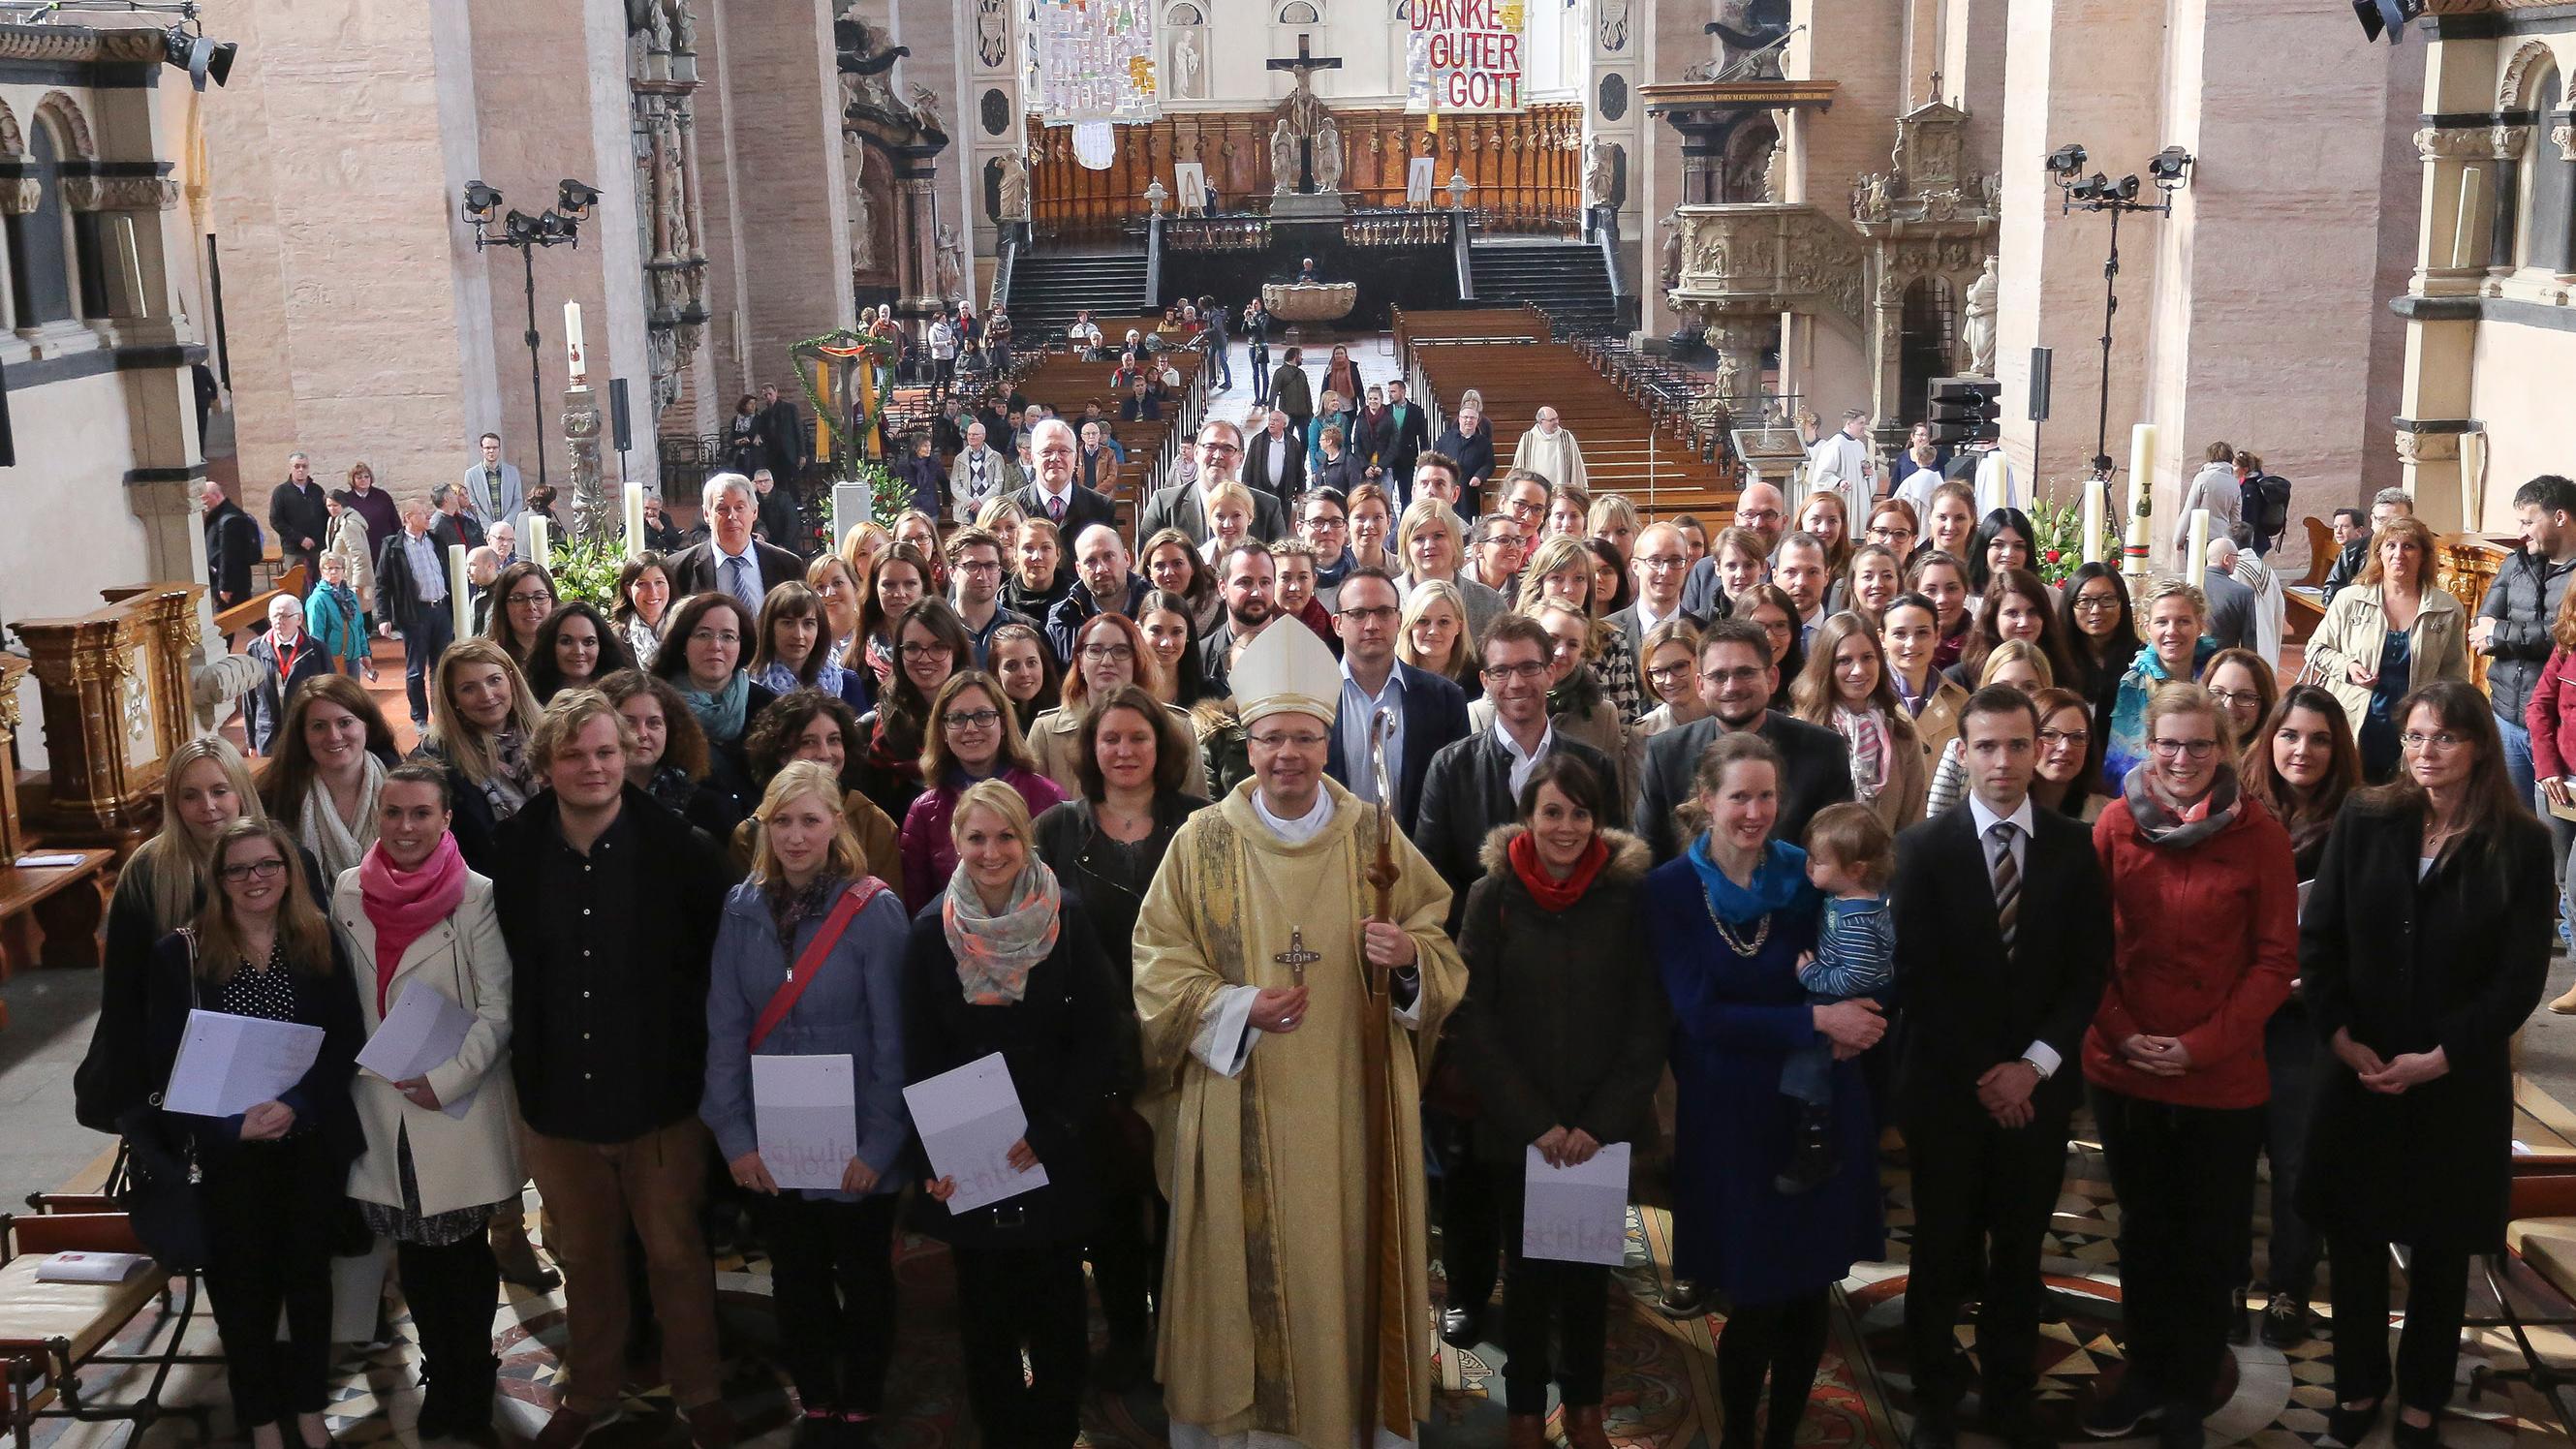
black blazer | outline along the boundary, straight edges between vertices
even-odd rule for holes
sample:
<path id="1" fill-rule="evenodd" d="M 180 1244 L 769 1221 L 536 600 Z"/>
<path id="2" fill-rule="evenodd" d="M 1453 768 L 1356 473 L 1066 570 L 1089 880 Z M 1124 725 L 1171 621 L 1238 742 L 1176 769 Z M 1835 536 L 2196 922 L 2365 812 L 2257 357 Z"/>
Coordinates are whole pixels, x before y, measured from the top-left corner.
<path id="1" fill-rule="evenodd" d="M 1854 799 L 1846 743 L 1837 732 L 1800 721 L 1774 710 L 1767 712 L 1757 730 L 1783 756 L 1784 770 L 1775 839 L 1800 843 L 1814 814 L 1828 804 Z M 1674 812 L 1695 794 L 1692 778 L 1700 753 L 1722 733 L 1722 725 L 1712 715 L 1649 738 L 1639 778 L 1639 795 L 1630 815 L 1635 833 L 1647 841 L 1658 864 L 1672 859 L 1689 843 L 1676 826 Z"/>
<path id="2" fill-rule="evenodd" d="M 1432 759 L 1422 784 L 1416 820 L 1406 833 L 1453 890 L 1447 928 L 1454 939 L 1462 927 L 1469 891 L 1489 873 L 1481 856 L 1491 831 L 1517 820 L 1517 804 L 1510 787 L 1511 758 L 1493 729 L 1487 727 L 1443 747 Z M 1624 829 L 1624 803 L 1617 800 L 1618 767 L 1598 750 L 1559 731 L 1549 745 L 1550 753 L 1563 752 L 1592 769 L 1610 801 L 1609 818 L 1595 821 L 1596 829 Z"/>
<path id="3" fill-rule="evenodd" d="M 675 597 L 682 597 L 719 588 L 719 554 L 711 537 L 686 548 L 671 560 L 671 580 Z M 760 569 L 762 594 L 784 582 L 803 582 L 807 566 L 794 552 L 754 538 L 749 548 Z"/>
<path id="4" fill-rule="evenodd" d="M 272 631 L 260 634 L 244 652 L 263 667 L 260 682 L 247 698 L 246 732 L 252 754 L 269 755 L 296 689 L 307 680 L 335 672 L 334 661 L 308 628 L 302 635 L 302 644 L 294 661 L 292 677 L 283 677 Z"/>
<path id="5" fill-rule="evenodd" d="M 179 1053 L 192 1007 L 211 1009 L 217 987 L 191 978 L 192 953 L 187 937 L 175 931 L 156 943 L 146 973 L 136 1064 L 128 1078 L 144 1095 L 120 1114 L 119 1130 L 130 1134 L 154 1130 L 165 1144 L 189 1139 L 203 1157 L 218 1159 L 239 1148 L 241 1118 L 212 1118 L 166 1112 L 156 1104 Z M 324 1028 L 324 1042 L 314 1065 L 278 1099 L 295 1112 L 298 1127 L 313 1125 L 337 1162 L 352 1162 L 365 1148 L 351 1094 L 356 1054 L 365 1041 L 354 977 L 339 936 L 333 935 L 327 976 L 295 976 L 296 1022 Z"/>
<path id="6" fill-rule="evenodd" d="M 1421 453 L 1429 449 L 1429 437 L 1425 412 L 1421 405 L 1407 402 L 1402 423 L 1393 423 L 1395 408 L 1391 403 L 1387 411 L 1392 431 L 1388 451 L 1379 461 L 1379 466 L 1401 477 L 1408 477 L 1415 461 Z"/>
<path id="7" fill-rule="evenodd" d="M 455 514 L 434 514 L 427 534 L 437 549 L 440 557 L 445 558 L 450 547 L 460 545 L 470 549 L 486 546 L 486 535 L 483 526 L 469 511 Z"/>
<path id="8" fill-rule="evenodd" d="M 1402 676 L 1403 735 L 1398 794 L 1394 806 L 1397 823 L 1410 839 L 1416 829 L 1425 787 L 1435 756 L 1446 746 L 1466 738 L 1471 729 L 1464 693 L 1455 683 L 1399 660 L 1394 667 Z M 1326 773 L 1347 788 L 1351 774 L 1343 753 L 1339 729 L 1332 729 Z"/>
<path id="9" fill-rule="evenodd" d="M 976 1005 L 966 1001 L 943 921 L 945 890 L 914 917 L 904 976 L 905 1076 L 914 1084 L 992 1054 L 1001 1053 L 1027 1120 L 1025 1139 L 1047 1173 L 1047 1185 L 957 1216 L 924 1194 L 917 1212 L 925 1229 L 956 1245 L 995 1248 L 1081 1241 L 1089 1229 L 1098 1186 L 1084 1130 L 1115 1083 L 1121 1014 L 1133 1014 L 1132 992 L 1114 973 L 1078 895 L 1062 893 L 1058 937 L 1051 954 L 1030 969 L 1021 1000 L 1005 1005 Z M 932 1179 L 925 1152 L 922 1177 Z"/>
<path id="10" fill-rule="evenodd" d="M 377 619 L 392 623 L 398 631 L 410 634 L 430 624 L 433 616 L 450 609 L 453 602 L 444 597 L 432 604 L 421 601 L 405 544 L 408 532 L 399 530 L 384 543 L 375 565 Z"/>
<path id="11" fill-rule="evenodd" d="M 318 481 L 300 488 L 289 481 L 279 484 L 272 494 L 269 520 L 283 554 L 308 558 L 316 556 L 328 542 L 330 522 L 326 505 L 326 493 Z M 307 537 L 315 541 L 309 550 L 302 542 Z"/>
<path id="12" fill-rule="evenodd" d="M 1085 529 L 1097 525 L 1116 526 L 1116 504 L 1106 495 L 1077 481 L 1073 484 L 1064 519 L 1057 524 L 1061 537 L 1060 551 L 1066 561 L 1064 566 L 1070 569 L 1077 539 Z M 1009 495 L 1030 518 L 1047 518 L 1047 496 L 1035 481 Z"/>
<path id="13" fill-rule="evenodd" d="M 1965 801 L 1900 833 L 1889 893 L 1896 941 L 1895 986 L 1906 1017 L 1892 1099 L 1908 1120 L 1982 1118 L 1974 1084 L 1988 1068 L 2020 1058 L 2036 1040 L 2056 1051 L 2061 1064 L 2035 1091 L 2032 1102 L 2043 1116 L 2071 1111 L 2080 1093 L 2082 1040 L 2099 1004 L 2112 952 L 2112 910 L 2089 828 L 2052 810 L 2034 809 L 2032 838 L 2026 842 L 2014 946 L 2007 953 L 1998 931 L 1984 845 L 1977 835 L 1971 805 Z"/>
<path id="14" fill-rule="evenodd" d="M 1337 457 L 1328 461 L 1318 456 L 1306 481 L 1307 488 L 1331 487 L 1346 494 L 1366 481 L 1364 460 L 1357 453 L 1346 450 Z"/>
<path id="15" fill-rule="evenodd" d="M 1264 494 L 1283 500 L 1293 498 L 1305 489 L 1306 452 L 1303 440 L 1293 429 L 1274 439 L 1266 428 L 1252 436 L 1247 444 L 1241 479 L 1258 497 Z M 1284 448 L 1286 460 L 1277 488 L 1273 489 L 1270 479 L 1271 456 L 1274 448 Z"/>

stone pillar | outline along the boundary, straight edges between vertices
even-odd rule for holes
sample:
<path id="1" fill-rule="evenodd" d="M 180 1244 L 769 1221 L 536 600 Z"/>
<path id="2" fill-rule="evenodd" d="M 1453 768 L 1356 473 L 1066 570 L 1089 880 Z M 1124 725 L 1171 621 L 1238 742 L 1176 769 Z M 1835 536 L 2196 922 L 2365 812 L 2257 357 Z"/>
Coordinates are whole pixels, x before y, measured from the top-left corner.
<path id="1" fill-rule="evenodd" d="M 938 201 L 934 161 L 929 158 L 904 157 L 897 162 L 896 186 L 899 311 L 908 317 L 926 318 L 946 308 L 936 286 Z"/>
<path id="2" fill-rule="evenodd" d="M 714 32 L 722 49 L 721 69 L 699 93 L 722 90 L 732 150 L 719 163 L 739 167 L 739 175 L 711 176 L 707 196 L 725 201 L 735 220 L 729 244 L 740 301 L 740 358 L 747 382 L 793 379 L 789 349 L 799 341 L 856 323 L 856 308 L 850 281 L 849 206 L 841 134 L 841 99 L 830 13 L 837 7 L 822 0 L 723 0 L 720 24 L 699 23 L 700 62 Z"/>

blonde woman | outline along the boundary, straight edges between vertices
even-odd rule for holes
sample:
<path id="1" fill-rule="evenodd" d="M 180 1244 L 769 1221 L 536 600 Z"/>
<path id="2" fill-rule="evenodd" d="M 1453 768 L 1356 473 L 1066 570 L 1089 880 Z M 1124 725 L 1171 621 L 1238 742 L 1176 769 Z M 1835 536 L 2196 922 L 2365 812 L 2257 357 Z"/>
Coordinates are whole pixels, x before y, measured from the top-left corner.
<path id="1" fill-rule="evenodd" d="M 1803 670 L 1791 688 L 1792 714 L 1805 722 L 1834 730 L 1846 741 L 1855 800 L 1868 807 L 1892 833 L 1926 819 L 1927 755 L 1896 691 L 1883 645 L 1866 615 L 1842 610 L 1822 621 Z"/>
<path id="2" fill-rule="evenodd" d="M 1465 527 L 1447 503 L 1426 493 L 1406 508 L 1398 525 L 1395 554 L 1405 571 L 1399 576 L 1400 592 L 1408 594 L 1415 586 L 1437 579 L 1455 584 L 1463 600 L 1469 637 L 1481 640 L 1485 627 L 1510 607 L 1502 595 L 1463 574 Z"/>
<path id="3" fill-rule="evenodd" d="M 489 874 L 494 862 L 494 836 L 500 824 L 516 813 L 541 786 L 527 752 L 539 718 L 539 709 L 521 671 L 497 643 L 475 637 L 457 642 L 441 657 L 435 677 L 429 730 L 415 755 L 442 764 L 448 772 L 454 832 L 468 865 Z"/>
<path id="4" fill-rule="evenodd" d="M 1403 596 L 1396 656 L 1403 662 L 1459 684 L 1472 700 L 1481 694 L 1482 687 L 1475 645 L 1465 629 L 1466 610 L 1463 598 L 1454 582 L 1433 579 Z"/>
<path id="5" fill-rule="evenodd" d="M 1542 540 L 1523 570 L 1515 611 L 1532 616 L 1541 604 L 1559 603 L 1594 620 L 1594 639 L 1587 656 L 1604 695 L 1619 712 L 1623 723 L 1642 715 L 1648 707 L 1639 678 L 1638 663 L 1624 630 L 1603 620 L 1593 606 L 1596 557 L 1583 537 L 1556 533 Z"/>
<path id="6" fill-rule="evenodd" d="M 1636 508 L 1625 496 L 1613 493 L 1596 495 L 1589 508 L 1586 523 L 1587 536 L 1608 542 L 1617 548 L 1623 559 L 1633 555 L 1635 537 L 1645 526 Z"/>
<path id="7" fill-rule="evenodd" d="M 876 560 L 892 545 L 892 537 L 886 528 L 872 521 L 858 523 L 847 531 L 838 552 L 863 589 L 872 575 Z M 864 606 L 864 594 L 858 602 Z"/>
<path id="8" fill-rule="evenodd" d="M 1640 664 L 1645 694 L 1654 706 L 1629 726 L 1630 741 L 1638 743 L 1709 713 L 1698 692 L 1696 674 L 1700 629 L 1685 616 L 1667 621 L 1648 631 L 1642 642 Z"/>
<path id="9" fill-rule="evenodd" d="M 2430 528 L 2412 517 L 2397 517 L 2380 527 L 2372 538 L 2370 558 L 2353 586 L 2337 592 L 2307 648 L 2308 667 L 2345 709 L 2359 744 L 2365 780 L 2383 782 L 2393 778 L 2399 762 L 2397 705 L 2411 689 L 2442 680 L 2467 681 L 2466 612 L 2458 601 L 2432 582 L 2437 546 Z"/>

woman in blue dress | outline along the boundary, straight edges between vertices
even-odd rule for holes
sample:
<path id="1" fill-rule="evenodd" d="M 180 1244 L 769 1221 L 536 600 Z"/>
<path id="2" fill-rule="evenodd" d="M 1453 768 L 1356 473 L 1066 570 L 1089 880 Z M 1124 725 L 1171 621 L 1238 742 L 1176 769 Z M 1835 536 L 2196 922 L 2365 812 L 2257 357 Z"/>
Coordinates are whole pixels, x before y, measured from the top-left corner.
<path id="1" fill-rule="evenodd" d="M 1766 1376 L 1772 1405 L 1762 1449 L 1789 1449 L 1823 1355 L 1829 1290 L 1858 1262 L 1883 1257 L 1883 1232 L 1875 1156 L 1876 1130 L 1857 1056 L 1880 1039 L 1885 1021 L 1866 1000 L 1809 1006 L 1796 974 L 1797 962 L 1816 945 L 1823 900 L 1807 879 L 1803 850 L 1770 838 L 1779 810 L 1780 757 L 1758 734 L 1724 734 L 1701 755 L 1685 820 L 1698 834 L 1685 854 L 1650 873 L 1646 887 L 1648 932 L 1674 1014 L 1672 1061 L 1677 1087 L 1673 1274 L 1720 1290 L 1729 1314 L 1717 1349 L 1725 1444 L 1751 1449 Z M 1816 1191 L 1785 1197 L 1773 1186 L 1796 1141 L 1798 1106 L 1779 1091 L 1781 1065 L 1792 1051 L 1822 1041 L 1832 1043 L 1835 1171 Z"/>

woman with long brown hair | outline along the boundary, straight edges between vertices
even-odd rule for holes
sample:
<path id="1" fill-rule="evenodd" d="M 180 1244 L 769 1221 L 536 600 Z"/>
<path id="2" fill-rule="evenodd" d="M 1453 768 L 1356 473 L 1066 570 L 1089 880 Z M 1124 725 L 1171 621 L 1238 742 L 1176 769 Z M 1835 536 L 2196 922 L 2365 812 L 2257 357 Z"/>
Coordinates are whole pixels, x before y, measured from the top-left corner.
<path id="1" fill-rule="evenodd" d="M 896 630 L 899 663 L 891 687 L 881 692 L 879 708 L 861 719 L 869 740 L 860 771 L 861 787 L 889 817 L 901 819 L 925 787 L 919 764 L 932 727 L 932 700 L 951 675 L 972 665 L 971 643 L 957 614 L 941 599 L 924 597 L 903 613 Z"/>
<path id="2" fill-rule="evenodd" d="M 558 605 L 539 627 L 525 668 L 531 691 L 541 707 L 566 689 L 595 688 L 598 680 L 634 663 L 617 632 L 593 604 L 577 599 Z"/>
<path id="3" fill-rule="evenodd" d="M 1995 570 L 1978 604 L 1975 623 L 1957 664 L 1949 671 L 1950 677 L 1973 692 L 1987 653 L 2004 642 L 2018 640 L 2033 644 L 2047 659 L 2054 682 L 2071 680 L 2075 673 L 2072 657 L 2060 632 L 2056 595 L 2036 573 L 2019 567 Z"/>
<path id="4" fill-rule="evenodd" d="M 505 566 L 490 588 L 491 607 L 484 637 L 499 645 L 523 671 L 528 667 L 540 627 L 559 603 L 559 595 L 551 574 L 544 566 L 529 560 Z"/>
<path id="5" fill-rule="evenodd" d="M 440 659 L 432 691 L 430 728 L 415 755 L 442 763 L 449 773 L 453 830 L 468 864 L 488 875 L 493 867 L 494 832 L 543 787 L 528 753 L 540 713 L 520 669 L 499 644 L 486 639 L 466 639 L 453 644 Z"/>
<path id="6" fill-rule="evenodd" d="M 264 798 L 270 814 L 287 823 L 302 845 L 318 862 L 325 882 L 356 865 L 375 838 L 377 798 L 387 771 L 400 761 L 393 735 L 373 697 L 354 677 L 328 674 L 307 681 L 290 701 L 265 783 Z"/>
<path id="7" fill-rule="evenodd" d="M 628 560 L 620 567 L 610 617 L 638 667 L 649 669 L 660 645 L 662 627 L 673 597 L 669 561 L 660 553 L 649 550 Z"/>
<path id="8" fill-rule="evenodd" d="M 1835 730 L 1848 744 L 1854 798 L 1871 809 L 1892 833 L 1924 819 L 1927 782 L 1926 755 L 1891 680 L 1883 646 L 1869 621 L 1858 612 L 1844 611 L 1829 615 L 1818 627 L 1812 652 L 1791 690 L 1792 714 L 1808 723 Z"/>
<path id="9" fill-rule="evenodd" d="M 881 701 L 896 672 L 897 644 L 894 634 L 903 615 L 923 598 L 935 597 L 931 562 L 915 548 L 898 542 L 877 555 L 861 602 L 859 630 L 841 661 L 845 669 L 865 671 L 873 696 Z"/>

